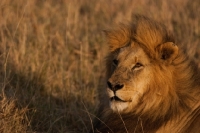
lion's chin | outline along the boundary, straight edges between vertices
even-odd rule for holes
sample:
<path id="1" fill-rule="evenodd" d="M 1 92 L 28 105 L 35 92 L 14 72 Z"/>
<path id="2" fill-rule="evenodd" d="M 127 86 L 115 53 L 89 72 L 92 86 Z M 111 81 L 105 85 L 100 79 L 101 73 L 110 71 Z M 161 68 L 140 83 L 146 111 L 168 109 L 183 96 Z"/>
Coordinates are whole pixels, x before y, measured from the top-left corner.
<path id="1" fill-rule="evenodd" d="M 110 97 L 110 108 L 115 112 L 124 113 L 128 113 L 132 112 L 132 111 L 138 103 L 137 101 L 138 97 L 137 96 L 139 95 L 135 95 L 135 97 L 132 97 L 128 99 L 120 98 L 122 97 L 114 96 Z"/>
<path id="2" fill-rule="evenodd" d="M 126 112 L 127 108 L 128 109 L 130 102 L 127 102 L 119 100 L 114 100 L 110 101 L 110 108 L 115 112 Z"/>

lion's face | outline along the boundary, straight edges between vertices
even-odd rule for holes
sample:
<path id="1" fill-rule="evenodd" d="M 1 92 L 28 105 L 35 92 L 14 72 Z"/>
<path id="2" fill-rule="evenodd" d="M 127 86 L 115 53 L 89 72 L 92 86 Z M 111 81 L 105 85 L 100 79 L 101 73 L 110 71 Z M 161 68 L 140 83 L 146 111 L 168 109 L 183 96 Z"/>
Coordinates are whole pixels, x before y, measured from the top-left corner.
<path id="1" fill-rule="evenodd" d="M 177 57 L 179 53 L 178 47 L 171 36 L 165 29 L 166 28 L 158 23 L 155 23 L 146 18 L 138 18 L 137 22 L 130 26 L 122 26 L 114 30 L 106 31 L 107 40 L 110 47 L 110 51 L 109 55 L 107 59 L 107 89 L 108 95 L 110 99 L 110 106 L 112 110 L 117 111 L 121 113 L 129 113 L 133 112 L 139 115 L 143 114 L 147 114 L 150 116 L 159 108 L 159 116 L 166 114 L 168 110 L 177 104 L 178 95 L 176 90 L 175 90 L 177 82 L 173 79 L 178 75 L 175 75 L 174 61 Z M 187 77 L 186 75 L 181 77 Z"/>
<path id="2" fill-rule="evenodd" d="M 112 66 L 113 67 L 113 72 L 107 83 L 108 85 L 107 90 L 110 100 L 110 107 L 115 111 L 124 112 L 129 112 L 133 110 L 135 106 L 139 103 L 139 100 L 147 90 L 148 89 L 148 85 L 150 82 L 151 76 L 150 71 L 151 73 L 151 69 L 150 60 L 143 50 L 142 48 L 132 42 L 130 46 L 128 46 L 121 48 L 116 52 L 114 53 L 113 58 Z"/>

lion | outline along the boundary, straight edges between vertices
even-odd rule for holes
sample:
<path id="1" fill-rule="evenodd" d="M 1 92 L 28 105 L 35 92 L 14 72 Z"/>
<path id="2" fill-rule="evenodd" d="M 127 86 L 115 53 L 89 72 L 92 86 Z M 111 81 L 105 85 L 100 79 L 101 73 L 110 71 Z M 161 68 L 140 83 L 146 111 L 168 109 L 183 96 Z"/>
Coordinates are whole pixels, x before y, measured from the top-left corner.
<path id="1" fill-rule="evenodd" d="M 183 47 L 176 42 L 172 33 L 168 31 L 164 25 L 151 19 L 141 15 L 134 15 L 133 20 L 130 24 L 121 24 L 116 28 L 105 31 L 110 50 L 106 59 L 107 79 L 107 87 L 101 94 L 99 112 L 95 123 L 92 132 L 113 133 L 200 133 L 200 73 L 197 66 L 189 57 Z"/>

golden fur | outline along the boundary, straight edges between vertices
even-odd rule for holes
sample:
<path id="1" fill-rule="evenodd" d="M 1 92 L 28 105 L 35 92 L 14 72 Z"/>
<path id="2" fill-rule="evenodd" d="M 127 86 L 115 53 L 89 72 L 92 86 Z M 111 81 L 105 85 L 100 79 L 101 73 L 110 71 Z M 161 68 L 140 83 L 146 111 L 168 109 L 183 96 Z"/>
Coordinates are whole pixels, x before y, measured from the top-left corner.
<path id="1" fill-rule="evenodd" d="M 108 86 L 103 94 L 100 100 L 102 103 L 99 112 L 98 119 L 94 125 L 94 129 L 93 132 L 97 132 L 108 133 L 106 132 L 123 133 L 127 132 L 132 133 L 164 133 L 199 133 L 200 129 L 200 76 L 199 71 L 193 62 L 189 60 L 189 56 L 185 55 L 183 50 L 174 40 L 173 36 L 167 31 L 165 26 L 148 18 L 136 14 L 132 23 L 128 25 L 121 24 L 118 28 L 112 30 L 106 31 L 107 40 L 110 47 L 110 52 L 107 58 L 107 74 Z"/>

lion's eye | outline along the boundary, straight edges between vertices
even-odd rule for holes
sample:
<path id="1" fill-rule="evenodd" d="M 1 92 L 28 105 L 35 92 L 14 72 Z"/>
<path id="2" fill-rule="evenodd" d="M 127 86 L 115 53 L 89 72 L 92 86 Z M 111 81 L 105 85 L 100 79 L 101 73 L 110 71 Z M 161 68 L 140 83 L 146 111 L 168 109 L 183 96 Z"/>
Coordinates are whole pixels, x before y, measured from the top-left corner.
<path id="1" fill-rule="evenodd" d="M 143 65 L 140 63 L 136 63 L 135 67 L 141 67 Z"/>
<path id="2" fill-rule="evenodd" d="M 141 63 L 137 63 L 133 66 L 132 70 L 135 70 L 133 69 L 139 68 L 143 66 Z"/>
<path id="3" fill-rule="evenodd" d="M 119 60 L 115 59 L 114 58 L 113 63 L 116 67 L 118 65 L 118 61 Z"/>

